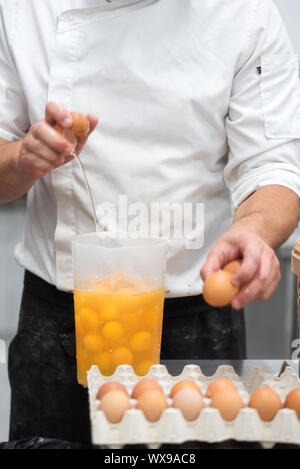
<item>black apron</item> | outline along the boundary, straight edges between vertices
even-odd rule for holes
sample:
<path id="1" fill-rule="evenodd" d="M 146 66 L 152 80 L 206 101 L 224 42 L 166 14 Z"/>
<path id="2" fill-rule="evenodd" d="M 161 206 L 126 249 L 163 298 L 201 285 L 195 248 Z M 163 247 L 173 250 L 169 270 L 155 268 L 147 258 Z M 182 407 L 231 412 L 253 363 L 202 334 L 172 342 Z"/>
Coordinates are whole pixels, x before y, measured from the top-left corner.
<path id="1" fill-rule="evenodd" d="M 8 366 L 11 391 L 10 440 L 18 440 L 37 436 L 64 440 L 81 443 L 88 446 L 90 442 L 89 411 L 87 390 L 77 383 L 76 372 L 76 358 L 74 320 L 73 295 L 59 290 L 26 270 L 18 330 L 10 345 Z M 188 359 L 192 364 L 195 359 L 246 359 L 244 312 L 227 307 L 215 309 L 207 305 L 200 294 L 199 296 L 171 299 L 165 299 L 162 340 L 161 359 L 165 360 Z"/>

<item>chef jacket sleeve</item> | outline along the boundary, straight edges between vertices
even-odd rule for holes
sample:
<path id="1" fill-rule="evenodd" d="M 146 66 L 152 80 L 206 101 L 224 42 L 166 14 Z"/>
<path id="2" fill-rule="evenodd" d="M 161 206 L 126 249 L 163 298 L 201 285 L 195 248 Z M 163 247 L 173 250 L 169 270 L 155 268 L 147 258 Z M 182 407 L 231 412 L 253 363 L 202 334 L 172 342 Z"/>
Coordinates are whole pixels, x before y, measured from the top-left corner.
<path id="1" fill-rule="evenodd" d="M 300 197 L 300 92 L 298 58 L 294 53 L 280 15 L 270 0 L 260 0 L 251 3 L 255 6 L 255 11 L 249 16 L 251 25 L 247 33 L 247 42 L 239 58 L 233 82 L 228 114 L 226 118 L 226 128 L 229 150 L 228 159 L 224 172 L 225 181 L 231 193 L 233 211 L 253 192 L 266 185 L 280 185 L 291 189 Z"/>
<path id="2" fill-rule="evenodd" d="M 11 25 L 7 24 L 8 23 L 10 3 L 2 0 L 0 3 L 0 138 L 10 141 L 18 140 L 24 138 L 30 125 L 26 102 L 22 90 L 19 77 L 14 62 L 9 43 L 9 35 L 12 30 Z"/>

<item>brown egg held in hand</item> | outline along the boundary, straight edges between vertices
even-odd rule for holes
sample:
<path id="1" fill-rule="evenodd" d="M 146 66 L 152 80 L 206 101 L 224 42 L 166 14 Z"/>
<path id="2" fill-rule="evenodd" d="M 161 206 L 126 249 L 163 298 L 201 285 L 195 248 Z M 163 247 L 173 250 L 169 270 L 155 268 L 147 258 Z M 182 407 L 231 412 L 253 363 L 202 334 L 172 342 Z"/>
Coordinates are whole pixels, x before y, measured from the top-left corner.
<path id="1" fill-rule="evenodd" d="M 190 388 L 183 388 L 181 391 L 177 392 L 173 400 L 172 407 L 174 408 L 178 408 L 181 412 L 183 416 L 186 420 L 191 421 L 195 420 L 199 415 L 201 411 L 204 407 L 202 396 L 196 389 Z"/>
<path id="2" fill-rule="evenodd" d="M 238 391 L 235 385 L 229 379 L 225 378 L 220 378 L 211 382 L 208 387 L 206 393 L 206 397 L 208 398 L 212 398 L 212 397 L 215 393 L 221 389 L 230 389 L 230 390 L 238 392 Z"/>
<path id="3" fill-rule="evenodd" d="M 297 414 L 299 419 L 300 419 L 300 388 L 297 388 L 293 390 L 286 396 L 284 407 L 287 408 L 294 410 Z"/>
<path id="4" fill-rule="evenodd" d="M 234 261 L 233 261 L 224 266 L 222 270 L 225 271 L 232 273 L 230 274 L 235 274 L 235 273 L 239 268 L 241 265 L 242 261 L 240 260 L 236 260 Z"/>
<path id="5" fill-rule="evenodd" d="M 116 390 L 123 391 L 128 397 L 128 394 L 126 388 L 120 383 L 116 381 L 109 381 L 105 383 L 99 388 L 99 389 L 96 396 L 96 399 L 101 400 L 104 395 L 108 392 L 113 391 L 111 390 Z"/>
<path id="6" fill-rule="evenodd" d="M 238 288 L 232 284 L 232 275 L 230 272 L 222 271 L 218 271 L 213 274 L 204 282 L 203 289 L 203 296 L 205 301 L 212 306 L 217 307 L 223 307 L 229 305 L 237 293 L 238 292 Z"/>
<path id="7" fill-rule="evenodd" d="M 156 389 L 151 389 L 140 395 L 137 403 L 136 408 L 142 410 L 146 419 L 152 422 L 156 422 L 160 418 L 163 411 L 168 408 L 168 404 L 165 395 L 160 391 Z"/>
<path id="8" fill-rule="evenodd" d="M 249 407 L 253 408 L 257 410 L 261 419 L 264 421 L 271 421 L 282 407 L 282 403 L 279 395 L 273 389 L 266 387 L 261 387 L 254 391 L 251 396 L 249 403 Z"/>
<path id="9" fill-rule="evenodd" d="M 88 135 L 90 128 L 89 120 L 83 114 L 75 112 L 71 112 L 72 120 L 72 125 L 70 129 L 65 129 L 58 124 L 54 124 L 54 129 L 58 132 L 63 135 L 65 131 L 65 130 L 72 131 L 78 139 L 79 138 L 84 138 Z"/>
<path id="10" fill-rule="evenodd" d="M 219 410 L 220 413 L 224 420 L 231 421 L 235 419 L 239 411 L 244 407 L 244 403 L 239 393 L 234 390 L 226 388 L 228 389 L 221 389 L 216 392 L 215 393 L 212 398 L 210 406 Z"/>
<path id="11" fill-rule="evenodd" d="M 130 402 L 129 397 L 125 394 L 123 390 L 122 391 L 118 390 L 113 390 L 106 393 L 102 398 L 98 409 L 104 412 L 108 421 L 112 423 L 119 423 L 122 419 L 125 413 L 130 407 Z"/>
<path id="12" fill-rule="evenodd" d="M 83 138 L 87 137 L 90 128 L 89 121 L 83 114 L 75 112 L 71 112 L 72 119 L 73 121 L 71 129 L 78 138 Z"/>
<path id="13" fill-rule="evenodd" d="M 156 390 L 162 393 L 163 393 L 163 390 L 159 384 L 159 383 L 154 380 L 149 378 L 145 378 L 138 382 L 134 387 L 132 393 L 132 398 L 135 399 L 139 399 L 140 396 L 145 392 L 151 390 Z"/>

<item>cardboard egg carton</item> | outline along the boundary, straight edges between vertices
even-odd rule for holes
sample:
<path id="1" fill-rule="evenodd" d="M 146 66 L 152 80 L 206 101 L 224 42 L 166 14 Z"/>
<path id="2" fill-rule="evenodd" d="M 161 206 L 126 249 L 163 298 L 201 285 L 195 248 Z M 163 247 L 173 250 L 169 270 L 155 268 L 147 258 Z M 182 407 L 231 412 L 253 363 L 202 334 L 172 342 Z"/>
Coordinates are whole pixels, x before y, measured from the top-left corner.
<path id="1" fill-rule="evenodd" d="M 103 411 L 98 410 L 99 402 L 95 397 L 101 385 L 110 380 L 118 381 L 124 385 L 130 395 L 135 384 L 143 378 L 137 376 L 131 366 L 123 365 L 118 367 L 113 375 L 109 377 L 102 376 L 97 366 L 93 366 L 88 373 L 88 383 L 92 437 L 93 444 L 114 448 L 120 448 L 127 444 L 141 444 L 146 445 L 150 448 L 157 448 L 164 444 L 181 444 L 187 441 L 196 441 L 210 443 L 217 443 L 231 439 L 238 441 L 259 442 L 267 449 L 278 443 L 300 444 L 300 421 L 294 411 L 289 409 L 283 409 L 278 412 L 272 422 L 263 422 L 255 409 L 244 407 L 233 421 L 228 422 L 223 419 L 218 410 L 210 407 L 210 399 L 204 398 L 205 407 L 196 420 L 189 422 L 184 418 L 179 409 L 170 407 L 164 411 L 160 419 L 156 422 L 149 422 L 144 416 L 142 411 L 135 408 L 136 401 L 131 399 L 131 409 L 127 411 L 119 424 L 113 424 L 108 421 Z M 171 376 L 164 365 L 153 365 L 146 376 L 155 380 L 161 385 L 167 398 L 171 389 L 176 382 L 185 379 L 193 380 L 199 385 L 204 395 L 210 382 L 218 378 L 228 378 L 235 384 L 246 406 L 249 401 L 250 394 L 260 386 L 269 386 L 278 392 L 283 402 L 286 396 L 291 390 L 300 386 L 300 380 L 289 366 L 280 377 L 273 376 L 262 366 L 253 367 L 249 375 L 245 377 L 239 377 L 231 366 L 221 365 L 212 376 L 205 376 L 198 365 L 186 365 L 179 376 Z M 169 406 L 173 402 L 168 398 Z"/>

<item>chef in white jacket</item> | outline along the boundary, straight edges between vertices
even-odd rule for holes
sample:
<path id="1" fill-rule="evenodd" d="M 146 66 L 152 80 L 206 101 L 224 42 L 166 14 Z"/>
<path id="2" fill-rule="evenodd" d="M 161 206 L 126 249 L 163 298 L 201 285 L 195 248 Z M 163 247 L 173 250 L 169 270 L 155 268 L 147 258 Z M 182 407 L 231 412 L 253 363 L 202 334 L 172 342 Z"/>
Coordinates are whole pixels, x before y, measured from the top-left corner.
<path id="1" fill-rule="evenodd" d="M 72 125 L 70 111 L 81 111 L 90 121 L 90 138 L 79 141 L 76 151 L 81 154 L 92 189 L 99 218 L 106 203 L 118 208 L 121 195 L 129 204 L 189 204 L 203 207 L 202 217 L 194 219 L 186 240 L 170 237 L 166 281 L 166 295 L 162 345 L 162 358 L 243 358 L 245 354 L 243 307 L 250 300 L 265 300 L 273 293 L 280 279 L 280 268 L 274 250 L 287 239 L 298 223 L 300 186 L 299 142 L 300 134 L 300 91 L 297 60 L 278 12 L 270 0 L 25 0 L 0 0 L 0 201 L 7 202 L 27 194 L 27 213 L 23 238 L 16 248 L 15 258 L 25 269 L 24 288 L 18 332 L 10 347 L 9 370 L 12 392 L 10 439 L 17 439 L 35 435 L 88 442 L 88 410 L 86 392 L 76 382 L 76 369 L 72 296 L 72 263 L 70 239 L 74 234 L 93 231 L 94 226 L 83 178 L 69 142 L 53 128 L 56 123 L 67 129 Z M 241 288 L 229 308 L 213 309 L 205 303 L 201 295 L 203 279 L 237 257 L 243 261 L 233 280 Z M 102 229 L 113 230 L 118 228 L 112 216 L 101 219 Z M 200 243 L 190 243 L 200 232 Z M 151 228 L 161 231 L 153 219 Z"/>

